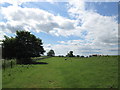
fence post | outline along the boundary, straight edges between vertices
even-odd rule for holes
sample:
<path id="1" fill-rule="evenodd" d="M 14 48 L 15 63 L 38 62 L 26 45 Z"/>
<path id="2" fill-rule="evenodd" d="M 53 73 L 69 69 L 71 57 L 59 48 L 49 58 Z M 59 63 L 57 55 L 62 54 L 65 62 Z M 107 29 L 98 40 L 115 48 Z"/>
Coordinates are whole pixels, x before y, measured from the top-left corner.
<path id="1" fill-rule="evenodd" d="M 12 65 L 13 65 L 11 60 L 11 67 L 12 69 Z"/>
<path id="2" fill-rule="evenodd" d="M 4 61 L 4 67 L 3 67 L 5 71 L 5 59 Z"/>

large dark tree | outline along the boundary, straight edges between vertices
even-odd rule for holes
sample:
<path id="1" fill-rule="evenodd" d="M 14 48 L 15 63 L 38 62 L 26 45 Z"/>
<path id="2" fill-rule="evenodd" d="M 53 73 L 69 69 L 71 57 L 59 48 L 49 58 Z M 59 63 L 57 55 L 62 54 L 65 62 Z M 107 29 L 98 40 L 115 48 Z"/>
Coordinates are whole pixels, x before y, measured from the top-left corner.
<path id="1" fill-rule="evenodd" d="M 2 49 L 2 57 L 5 59 L 11 59 L 16 57 L 16 51 L 15 53 L 16 43 L 16 39 L 12 37 L 10 38 L 6 36 L 4 36 L 5 38 L 5 40 L 3 40 Z"/>
<path id="2" fill-rule="evenodd" d="M 54 50 L 50 50 L 47 54 L 47 56 L 55 56 L 55 54 Z"/>
<path id="3" fill-rule="evenodd" d="M 38 38 L 37 39 L 34 35 L 27 31 L 16 31 L 16 36 L 15 38 L 11 37 L 12 38 L 5 37 L 5 40 L 3 40 L 3 57 L 6 58 L 13 58 L 13 57 L 17 59 L 18 63 L 29 63 L 31 61 L 30 58 L 33 57 L 39 56 L 45 52 L 42 45 L 42 40 Z"/>

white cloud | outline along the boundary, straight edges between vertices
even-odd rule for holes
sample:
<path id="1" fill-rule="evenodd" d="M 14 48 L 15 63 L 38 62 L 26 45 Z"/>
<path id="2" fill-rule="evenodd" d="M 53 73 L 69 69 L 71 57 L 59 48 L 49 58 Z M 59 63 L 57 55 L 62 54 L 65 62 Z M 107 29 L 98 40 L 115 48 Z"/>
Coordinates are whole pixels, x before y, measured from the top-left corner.
<path id="1" fill-rule="evenodd" d="M 68 13 L 69 11 L 70 15 L 77 19 L 77 22 L 82 24 L 80 25 L 82 26 L 79 26 L 85 30 L 87 30 L 87 35 L 85 37 L 85 41 L 90 41 L 92 45 L 91 47 L 93 48 L 96 47 L 94 48 L 99 48 L 103 50 L 102 52 L 103 54 L 106 47 L 108 52 L 108 48 L 112 48 L 114 46 L 118 44 L 118 24 L 116 20 L 115 21 L 116 17 L 117 16 L 105 16 L 101 15 L 93 10 L 89 9 L 91 10 L 85 10 L 85 4 L 84 0 L 80 1 L 82 0 L 78 0 L 76 1 L 70 2 L 71 7 L 69 7 Z M 108 53 L 107 51 L 106 53 Z"/>
<path id="2" fill-rule="evenodd" d="M 37 32 L 45 32 L 49 33 L 53 35 L 60 36 L 67 36 L 74 35 L 79 36 L 83 34 L 81 32 L 84 30 L 80 27 L 76 26 L 76 20 L 71 20 L 64 17 L 57 15 L 59 16 L 55 16 L 55 15 L 43 10 L 34 8 L 22 8 L 18 6 L 10 6 L 8 7 L 2 7 L 1 10 L 1 14 L 5 17 L 2 17 L 8 21 L 6 22 L 0 22 L 0 27 L 1 25 L 2 30 L 4 30 L 4 32 L 9 32 L 13 33 L 17 30 L 23 30 L 32 31 L 30 30 Z"/>
<path id="3" fill-rule="evenodd" d="M 0 29 L 0 40 L 3 40 L 4 39 L 4 35 L 7 35 L 2 31 Z M 1 42 L 0 41 L 0 43 L 1 43 Z"/>
<path id="4" fill-rule="evenodd" d="M 15 6 L 21 5 L 22 3 L 29 2 L 46 2 L 53 3 L 57 1 L 55 0 L 0 0 L 0 4 L 7 3 L 11 4 Z"/>
<path id="5" fill-rule="evenodd" d="M 82 45 L 88 43 L 83 40 L 69 40 L 67 41 L 59 41 L 57 42 L 63 44 L 68 45 Z"/>
<path id="6" fill-rule="evenodd" d="M 57 54 L 64 54 L 69 51 L 72 50 L 74 50 L 76 54 L 89 54 L 86 52 L 92 52 L 94 53 L 98 51 L 98 49 L 100 49 L 99 52 L 105 54 L 116 53 L 113 47 L 113 46 L 117 45 L 118 37 L 118 25 L 115 16 L 105 16 L 101 15 L 93 10 L 89 9 L 89 11 L 85 9 L 86 5 L 84 1 L 85 0 L 76 0 L 69 2 L 68 6 L 69 8 L 68 12 L 72 17 L 76 18 L 76 20 L 72 20 L 65 18 L 61 16 L 55 16 L 55 15 L 43 10 L 34 8 L 22 8 L 18 6 L 20 4 L 27 1 L 19 0 L 15 1 L 11 0 L 6 0 L 4 1 L 2 0 L 2 2 L 8 2 L 12 4 L 13 4 L 13 6 L 5 7 L 1 7 L 1 14 L 5 17 L 1 17 L 7 20 L 6 22 L 0 22 L 0 26 L 1 28 L 0 32 L 4 33 L 4 35 L 7 31 L 9 33 L 13 33 L 17 30 L 23 30 L 39 32 L 45 32 L 49 33 L 53 35 L 60 36 L 72 36 L 70 35 L 81 37 L 85 39 L 83 40 L 72 40 L 65 42 L 66 41 L 61 41 L 62 44 L 52 45 L 45 45 L 45 47 L 47 51 L 50 49 L 54 49 Z M 81 32 L 83 32 L 86 31 L 87 33 L 87 35 L 85 35 Z M 113 52 L 108 51 L 112 48 Z M 3 38 L 3 34 L 2 34 L 0 38 Z M 30 1 L 32 0 L 27 0 Z"/>
<path id="7" fill-rule="evenodd" d="M 54 3 L 54 2 L 72 2 L 73 0 L 0 0 L 0 2 L 1 4 L 6 2 L 15 5 L 16 4 L 16 5 L 19 5 L 25 2 L 50 2 L 50 3 Z M 119 0 L 83 0 L 88 2 L 118 2 Z M 82 1 L 82 0 L 79 0 Z M 75 0 L 74 1 L 75 1 Z"/>
<path id="8" fill-rule="evenodd" d="M 59 36 L 60 34 L 64 36 L 68 35 L 73 35 L 81 37 L 84 34 L 80 33 L 83 31 L 87 31 L 87 35 L 86 36 L 85 35 L 83 40 L 71 40 L 64 42 L 66 41 L 57 41 L 61 44 L 54 45 L 53 44 L 51 48 L 54 49 L 58 56 L 59 55 L 65 55 L 71 50 L 73 50 L 75 55 L 79 54 L 80 55 L 99 54 L 107 54 L 111 55 L 118 54 L 118 45 L 117 47 L 118 41 L 118 24 L 116 20 L 116 16 L 105 16 L 101 15 L 93 10 L 86 11 L 85 8 L 85 2 L 80 0 L 76 1 L 73 1 L 69 3 L 69 11 L 68 9 L 69 14 L 73 17 L 76 18 L 75 24 L 73 25 L 78 25 L 74 30 L 64 31 L 64 33 L 63 34 L 61 30 L 56 30 L 55 34 Z M 78 24 L 81 23 L 81 25 Z"/>
<path id="9" fill-rule="evenodd" d="M 0 25 L 3 30 L 11 32 L 9 31 L 13 32 L 12 33 L 16 31 L 17 30 L 25 30 L 25 29 L 30 31 L 33 30 L 37 32 L 45 32 L 49 33 L 51 30 L 52 34 L 56 34 L 55 30 L 59 30 L 60 28 L 60 32 L 58 32 L 58 34 L 63 35 L 59 33 L 63 32 L 61 33 L 63 33 L 65 29 L 67 33 L 68 30 L 72 30 L 75 29 L 74 20 L 71 20 L 60 16 L 56 16 L 46 11 L 40 9 L 32 8 L 23 8 L 16 6 L 11 6 L 7 7 L 2 7 L 1 10 L 1 14 L 5 16 L 3 18 L 7 20 L 7 22 L 0 22 Z"/>

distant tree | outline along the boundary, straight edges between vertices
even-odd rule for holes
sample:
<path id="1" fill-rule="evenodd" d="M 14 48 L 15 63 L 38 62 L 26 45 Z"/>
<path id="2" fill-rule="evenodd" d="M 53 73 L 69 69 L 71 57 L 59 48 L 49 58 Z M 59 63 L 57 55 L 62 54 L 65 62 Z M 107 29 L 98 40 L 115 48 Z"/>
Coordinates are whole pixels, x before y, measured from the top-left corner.
<path id="1" fill-rule="evenodd" d="M 55 54 L 54 50 L 50 50 L 47 54 L 47 56 L 55 56 Z"/>
<path id="2" fill-rule="evenodd" d="M 75 56 L 78 57 L 80 57 L 80 55 Z"/>
<path id="3" fill-rule="evenodd" d="M 89 57 L 92 57 L 92 55 L 89 55 Z"/>
<path id="4" fill-rule="evenodd" d="M 59 57 L 65 57 L 63 55 L 59 55 Z"/>
<path id="5" fill-rule="evenodd" d="M 84 58 L 84 56 L 81 56 L 81 58 Z"/>
<path id="6" fill-rule="evenodd" d="M 99 56 L 96 54 L 91 55 L 94 57 L 95 57 Z"/>
<path id="7" fill-rule="evenodd" d="M 61 55 L 57 56 L 60 57 L 61 57 Z"/>
<path id="8" fill-rule="evenodd" d="M 74 51 L 70 51 L 66 56 L 67 57 L 74 57 L 73 52 Z"/>

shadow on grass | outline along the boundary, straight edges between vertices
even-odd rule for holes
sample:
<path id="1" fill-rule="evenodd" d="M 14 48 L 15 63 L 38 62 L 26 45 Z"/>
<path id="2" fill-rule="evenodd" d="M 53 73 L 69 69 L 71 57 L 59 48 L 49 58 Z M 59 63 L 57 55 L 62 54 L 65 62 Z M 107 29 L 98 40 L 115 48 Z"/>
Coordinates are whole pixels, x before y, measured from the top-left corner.
<path id="1" fill-rule="evenodd" d="M 30 63 L 33 64 L 49 64 L 45 62 L 32 62 L 34 63 Z"/>
<path id="2" fill-rule="evenodd" d="M 16 64 L 25 65 L 33 65 L 42 64 L 40 65 L 45 64 L 49 64 L 46 62 L 28 62 L 30 63 L 26 62 L 28 63 L 21 63 L 23 64 L 18 63 Z"/>
<path id="3" fill-rule="evenodd" d="M 28 65 L 33 64 L 49 64 L 46 62 L 38 62 L 34 60 L 27 58 L 23 58 L 25 59 L 19 59 L 17 62 L 17 64 L 22 64 L 27 65 L 30 64 Z"/>

